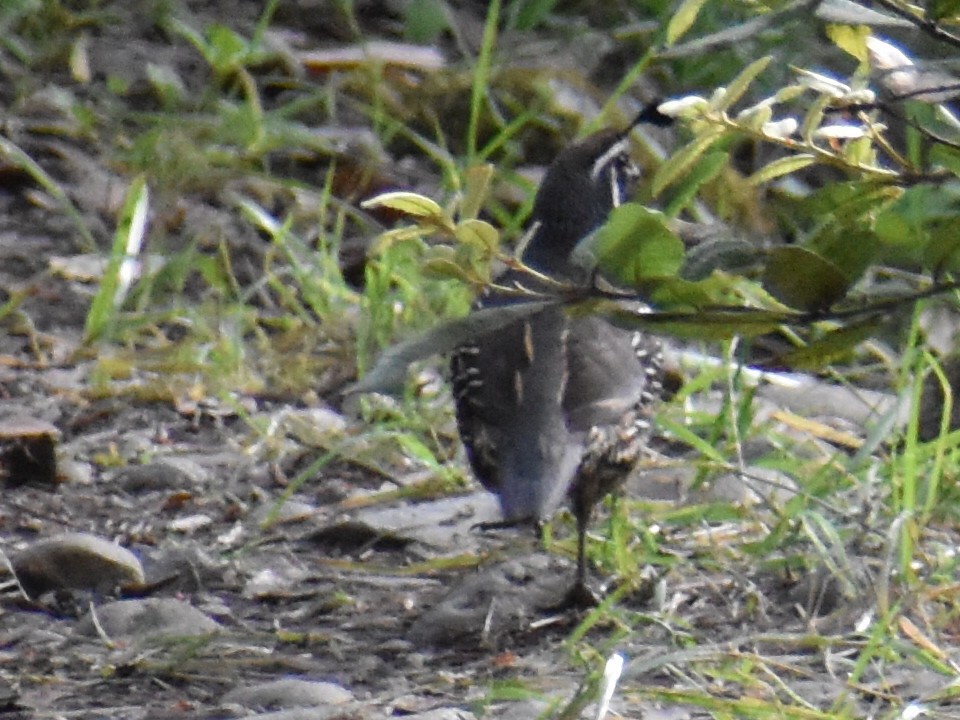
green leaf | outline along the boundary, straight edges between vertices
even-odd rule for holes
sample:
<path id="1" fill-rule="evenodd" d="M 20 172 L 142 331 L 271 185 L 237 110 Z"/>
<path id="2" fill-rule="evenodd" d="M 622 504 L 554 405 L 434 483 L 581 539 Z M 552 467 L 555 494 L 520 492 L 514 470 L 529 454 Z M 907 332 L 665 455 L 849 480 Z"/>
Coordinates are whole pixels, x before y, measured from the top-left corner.
<path id="1" fill-rule="evenodd" d="M 877 165 L 877 156 L 874 144 L 870 137 L 860 137 L 845 143 L 843 150 L 843 157 L 850 165 L 869 166 Z"/>
<path id="2" fill-rule="evenodd" d="M 773 161 L 746 178 L 745 183 L 749 186 L 757 186 L 779 177 L 798 171 L 813 164 L 817 158 L 810 154 L 798 154 L 781 158 Z"/>
<path id="3" fill-rule="evenodd" d="M 728 339 L 739 336 L 754 336 L 773 332 L 790 319 L 790 315 L 782 312 L 739 308 L 726 308 L 691 311 L 659 311 L 639 313 L 635 309 L 613 301 L 595 302 L 591 302 L 591 311 L 604 317 L 617 326 L 630 330 L 641 330 L 672 335 L 679 338 L 709 341 Z"/>
<path id="4" fill-rule="evenodd" d="M 387 230 L 379 235 L 374 243 L 368 251 L 368 256 L 375 257 L 381 254 L 388 248 L 394 245 L 416 239 L 421 239 L 425 237 L 426 233 L 425 229 L 417 225 L 410 225 Z"/>
<path id="5" fill-rule="evenodd" d="M 720 305 L 725 301 L 727 293 L 733 288 L 729 277 L 719 273 L 700 280 L 692 280 L 681 278 L 666 278 L 657 284 L 650 297 L 651 303 L 660 309 L 669 311 L 679 309 L 698 309 L 714 305 Z"/>
<path id="6" fill-rule="evenodd" d="M 667 187 L 674 183 L 677 179 L 687 173 L 694 164 L 715 144 L 728 134 L 722 127 L 710 126 L 700 135 L 676 152 L 657 169 L 651 181 L 651 193 L 655 198 Z"/>
<path id="7" fill-rule="evenodd" d="M 832 223 L 842 222 L 851 223 L 859 220 L 865 216 L 873 216 L 901 196 L 904 191 L 900 188 L 883 185 L 867 181 L 855 182 L 835 182 L 827 185 L 798 202 L 796 209 L 799 216 L 816 219 L 821 218 L 829 218 Z"/>
<path id="8" fill-rule="evenodd" d="M 808 311 L 814 311 L 827 309 L 844 296 L 849 288 L 848 280 L 836 265 L 810 250 L 797 246 L 783 246 L 774 249 L 771 253 L 763 277 L 763 287 L 775 298 L 790 307 Z"/>
<path id="9" fill-rule="evenodd" d="M 908 249 L 926 243 L 926 235 L 920 228 L 909 223 L 906 218 L 895 213 L 887 212 L 878 215 L 877 228 L 877 236 L 888 246 L 898 246 Z"/>
<path id="10" fill-rule="evenodd" d="M 730 108 L 744 95 L 758 75 L 765 69 L 772 59 L 772 56 L 766 56 L 751 63 L 727 86 L 722 98 L 713 108 L 717 110 L 724 110 Z"/>
<path id="11" fill-rule="evenodd" d="M 429 43 L 434 41 L 438 35 L 449 27 L 446 9 L 441 0 L 412 0 L 406 5 L 404 14 L 405 23 L 404 34 L 406 38 L 418 43 Z"/>
<path id="12" fill-rule="evenodd" d="M 862 63 L 866 63 L 868 59 L 868 53 L 866 42 L 871 33 L 870 29 L 865 25 L 858 26 L 830 24 L 826 29 L 826 33 L 833 43 Z"/>
<path id="13" fill-rule="evenodd" d="M 949 186 L 942 187 L 925 184 L 909 188 L 894 202 L 889 204 L 879 212 L 875 212 L 875 226 L 877 235 L 886 245 L 895 246 L 914 257 L 915 250 L 926 246 L 930 239 L 930 224 L 957 216 L 956 208 L 958 200 L 949 190 Z"/>
<path id="14" fill-rule="evenodd" d="M 149 191 L 144 175 L 139 175 L 132 183 L 122 208 L 108 263 L 86 319 L 84 338 L 85 344 L 97 340 L 115 323 L 117 312 L 124 299 L 132 281 L 132 264 L 139 253 L 143 241 L 149 205 Z"/>
<path id="15" fill-rule="evenodd" d="M 243 65 L 249 53 L 249 45 L 246 39 L 231 29 L 223 25 L 215 24 L 207 32 L 207 60 L 216 72 L 225 74 L 234 71 Z"/>
<path id="16" fill-rule="evenodd" d="M 960 176 L 960 148 L 941 144 L 937 144 L 929 149 L 930 155 L 930 164 L 935 165 L 942 165 L 956 176 Z"/>
<path id="17" fill-rule="evenodd" d="M 678 273 L 684 262 L 685 252 L 683 242 L 667 225 L 667 219 L 662 213 L 648 209 L 636 203 L 627 203 L 617 208 L 612 212 L 608 221 L 599 231 L 596 248 L 598 265 L 603 274 L 615 282 L 633 286 L 641 286 L 646 279 L 674 276 Z"/>
<path id="18" fill-rule="evenodd" d="M 457 239 L 461 242 L 478 248 L 487 253 L 493 253 L 498 250 L 500 237 L 498 231 L 490 224 L 484 221 L 476 219 L 470 219 L 458 223 L 454 232 Z"/>
<path id="19" fill-rule="evenodd" d="M 860 323 L 848 325 L 829 332 L 803 347 L 791 350 L 778 356 L 777 363 L 796 370 L 817 371 L 848 356 L 858 345 L 874 336 L 882 320 L 879 316 Z"/>
<path id="20" fill-rule="evenodd" d="M 852 223 L 834 222 L 825 225 L 822 232 L 807 240 L 806 246 L 821 257 L 826 258 L 844 274 L 849 284 L 856 282 L 876 259 L 881 246 L 881 241 L 865 221 Z"/>
<path id="21" fill-rule="evenodd" d="M 694 198 L 701 187 L 715 178 L 727 165 L 729 161 L 729 153 L 724 150 L 712 150 L 706 154 L 676 188 L 674 195 L 665 211 L 669 217 L 676 217 Z"/>
<path id="22" fill-rule="evenodd" d="M 365 209 L 388 208 L 417 218 L 429 218 L 439 224 L 446 224 L 447 220 L 441 206 L 430 198 L 416 193 L 405 191 L 392 191 L 370 198 L 361 202 L 361 207 Z"/>
<path id="23" fill-rule="evenodd" d="M 469 167 L 464 174 L 464 191 L 460 204 L 459 215 L 460 219 L 472 219 L 478 217 L 481 209 L 488 196 L 495 167 L 487 162 Z"/>
<path id="24" fill-rule="evenodd" d="M 798 131 L 800 136 L 808 143 L 812 143 L 812 137 L 813 133 L 820 125 L 823 119 L 824 113 L 831 100 L 827 95 L 820 95 L 815 99 L 808 109 Z"/>
<path id="25" fill-rule="evenodd" d="M 924 266 L 936 273 L 955 272 L 960 268 L 960 218 L 955 217 L 934 223 L 930 230 L 930 239 L 925 248 L 923 254 Z"/>
<path id="26" fill-rule="evenodd" d="M 679 441 L 698 451 L 706 459 L 725 467 L 729 459 L 708 439 L 702 438 L 682 422 L 674 422 L 668 418 L 658 418 L 657 425 Z"/>
<path id="27" fill-rule="evenodd" d="M 670 19 L 666 29 L 666 46 L 670 47 L 690 29 L 697 18 L 706 0 L 683 0 L 680 6 Z"/>
<path id="28" fill-rule="evenodd" d="M 475 279 L 463 266 L 450 257 L 433 256 L 426 259 L 422 266 L 423 276 L 428 279 L 435 280 L 456 280 L 465 283 L 472 283 Z"/>

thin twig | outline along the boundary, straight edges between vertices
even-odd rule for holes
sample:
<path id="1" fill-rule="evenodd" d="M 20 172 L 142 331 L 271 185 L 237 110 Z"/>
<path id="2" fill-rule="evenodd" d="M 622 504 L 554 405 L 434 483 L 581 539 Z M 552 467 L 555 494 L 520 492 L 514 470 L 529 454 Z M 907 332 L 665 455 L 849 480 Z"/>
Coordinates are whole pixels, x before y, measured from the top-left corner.
<path id="1" fill-rule="evenodd" d="M 935 39 L 949 44 L 960 49 L 960 37 L 948 32 L 941 27 L 934 21 L 916 15 L 893 0 L 875 0 L 878 4 L 896 15 L 906 20 Z"/>

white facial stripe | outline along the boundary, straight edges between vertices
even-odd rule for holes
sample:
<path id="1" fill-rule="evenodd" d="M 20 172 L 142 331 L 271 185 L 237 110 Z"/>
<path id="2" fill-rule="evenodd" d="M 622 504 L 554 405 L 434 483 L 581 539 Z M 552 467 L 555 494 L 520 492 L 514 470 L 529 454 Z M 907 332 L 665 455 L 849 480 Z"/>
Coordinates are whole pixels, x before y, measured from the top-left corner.
<path id="1" fill-rule="evenodd" d="M 629 148 L 629 141 L 627 137 L 623 137 L 611 146 L 600 156 L 595 160 L 591 170 L 591 179 L 595 180 L 609 163 L 616 157 L 622 154 L 626 154 Z"/>
<path id="2" fill-rule="evenodd" d="M 622 203 L 620 181 L 616 172 L 609 174 L 610 182 L 610 186 L 612 205 L 613 208 L 618 208 Z"/>

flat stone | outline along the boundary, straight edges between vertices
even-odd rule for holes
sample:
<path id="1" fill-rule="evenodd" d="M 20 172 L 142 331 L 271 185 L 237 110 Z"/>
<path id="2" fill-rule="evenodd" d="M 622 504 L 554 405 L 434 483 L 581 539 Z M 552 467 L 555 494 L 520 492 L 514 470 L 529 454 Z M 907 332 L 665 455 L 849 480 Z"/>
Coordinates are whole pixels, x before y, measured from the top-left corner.
<path id="1" fill-rule="evenodd" d="M 217 622 L 189 604 L 174 598 L 144 598 L 117 601 L 95 608 L 97 622 L 109 638 L 143 639 L 162 637 L 190 637 L 206 635 L 220 631 L 221 627 Z M 91 616 L 87 615 L 78 625 L 77 632 L 91 637 L 98 632 Z"/>
<path id="2" fill-rule="evenodd" d="M 354 697 L 350 692 L 341 686 L 330 682 L 314 681 L 295 678 L 286 678 L 278 680 L 237 688 L 227 693 L 222 699 L 222 703 L 240 705 L 246 708 L 261 710 L 271 710 L 295 707 L 320 707 L 330 705 L 341 705 L 352 701 Z"/>
<path id="3" fill-rule="evenodd" d="M 67 533 L 37 541 L 11 559 L 14 571 L 26 593 L 35 598 L 48 591 L 63 590 L 89 590 L 107 594 L 122 585 L 137 585 L 145 583 L 144 572 L 139 559 L 131 551 L 103 538 L 86 533 Z"/>

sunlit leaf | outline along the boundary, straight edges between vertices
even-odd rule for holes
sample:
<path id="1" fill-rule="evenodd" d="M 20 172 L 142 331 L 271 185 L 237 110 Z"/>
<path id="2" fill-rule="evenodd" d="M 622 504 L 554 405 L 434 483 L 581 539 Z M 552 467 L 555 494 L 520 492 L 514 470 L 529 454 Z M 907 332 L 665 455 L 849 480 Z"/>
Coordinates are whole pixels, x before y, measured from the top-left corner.
<path id="1" fill-rule="evenodd" d="M 610 301 L 590 306 L 593 312 L 604 317 L 617 326 L 631 330 L 642 330 L 675 336 L 681 338 L 709 341 L 728 339 L 739 336 L 756 336 L 777 330 L 789 316 L 781 312 L 737 308 L 709 309 L 694 311 L 659 311 L 640 313 L 630 307 Z"/>
<path id="2" fill-rule="evenodd" d="M 872 34 L 866 25 L 847 25 L 828 25 L 825 32 L 833 43 L 863 64 L 868 60 L 867 40 Z"/>
<path id="3" fill-rule="evenodd" d="M 843 155 L 846 160 L 852 165 L 856 165 L 867 166 L 876 164 L 877 158 L 875 148 L 872 140 L 868 137 L 860 137 L 845 144 Z"/>
<path id="4" fill-rule="evenodd" d="M 808 154 L 798 154 L 783 157 L 773 161 L 754 173 L 745 180 L 746 184 L 750 186 L 757 186 L 779 177 L 795 172 L 809 166 L 815 162 L 815 156 Z"/>
<path id="5" fill-rule="evenodd" d="M 225 73 L 233 71 L 241 66 L 249 52 L 249 44 L 241 35 L 224 25 L 214 24 L 207 32 L 207 60 L 217 72 Z"/>
<path id="6" fill-rule="evenodd" d="M 877 237 L 887 244 L 894 246 L 916 246 L 924 241 L 924 235 L 919 227 L 911 223 L 904 217 L 897 213 L 888 211 L 878 215 L 876 226 L 877 230 Z"/>
<path id="7" fill-rule="evenodd" d="M 666 46 L 671 46 L 690 29 L 697 18 L 706 0 L 683 0 L 680 6 L 670 19 L 666 29 Z"/>
<path id="8" fill-rule="evenodd" d="M 470 219 L 457 224 L 454 234 L 458 240 L 491 253 L 496 251 L 499 246 L 499 232 L 490 224 L 484 221 L 476 219 Z"/>
<path id="9" fill-rule="evenodd" d="M 800 136 L 807 142 L 811 142 L 813 134 L 822 122 L 825 110 L 830 105 L 830 98 L 824 94 L 815 99 L 808 109 L 800 126 L 799 131 Z"/>
<path id="10" fill-rule="evenodd" d="M 81 33 L 71 46 L 70 59 L 69 63 L 72 79 L 80 84 L 88 84 L 92 78 L 92 74 L 90 64 L 89 41 L 89 35 L 86 33 Z"/>
<path id="11" fill-rule="evenodd" d="M 117 310 L 122 303 L 137 272 L 137 260 L 144 236 L 149 205 L 149 191 L 145 176 L 141 175 L 134 179 L 128 192 L 121 212 L 111 251 L 111 255 L 86 319 L 83 342 L 90 342 L 99 339 L 114 322 Z"/>
<path id="12" fill-rule="evenodd" d="M 398 211 L 415 217 L 430 218 L 440 223 L 445 221 L 444 212 L 440 205 L 430 198 L 416 193 L 405 191 L 394 191 L 385 193 L 363 201 L 360 206 L 366 209 L 386 208 Z"/>
<path id="13" fill-rule="evenodd" d="M 651 193 L 655 198 L 667 187 L 674 183 L 678 178 L 686 174 L 695 163 L 715 144 L 726 136 L 725 129 L 717 127 L 709 127 L 702 134 L 677 151 L 658 168 L 651 181 Z"/>
<path id="14" fill-rule="evenodd" d="M 723 110 L 730 108 L 746 93 L 750 86 L 756 78 L 767 66 L 772 61 L 772 56 L 767 56 L 751 62 L 731 83 L 727 85 L 725 94 L 722 103 L 717 106 L 716 109 Z"/>
<path id="15" fill-rule="evenodd" d="M 690 280 L 677 277 L 664 279 L 656 285 L 650 296 L 651 303 L 657 308 L 664 311 L 687 309 L 697 309 L 710 306 L 720 305 L 731 298 L 732 283 L 729 276 L 720 273 L 698 280 Z"/>
<path id="16" fill-rule="evenodd" d="M 849 286 L 847 278 L 834 264 L 812 251 L 798 246 L 782 246 L 771 251 L 763 277 L 763 286 L 772 296 L 790 307 L 810 311 L 822 310 L 830 307 L 845 295 Z"/>
<path id="17" fill-rule="evenodd" d="M 469 167 L 464 174 L 464 189 L 462 199 L 460 203 L 459 218 L 464 219 L 472 219 L 477 217 L 487 198 L 495 167 L 487 162 Z"/>

